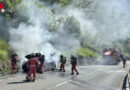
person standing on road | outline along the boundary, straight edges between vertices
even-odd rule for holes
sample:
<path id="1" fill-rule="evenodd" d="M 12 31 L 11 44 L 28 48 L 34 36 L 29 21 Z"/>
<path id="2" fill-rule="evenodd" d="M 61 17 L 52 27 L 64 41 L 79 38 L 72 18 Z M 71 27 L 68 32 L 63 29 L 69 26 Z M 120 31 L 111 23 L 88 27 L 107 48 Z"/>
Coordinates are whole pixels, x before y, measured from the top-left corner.
<path id="1" fill-rule="evenodd" d="M 123 60 L 123 68 L 125 68 L 126 64 L 126 59 L 125 58 L 121 59 Z"/>
<path id="2" fill-rule="evenodd" d="M 42 55 L 41 56 L 39 59 L 40 65 L 39 63 L 39 68 L 40 70 L 39 69 L 40 73 L 43 73 L 43 67 L 45 59 L 45 57 L 46 56 Z"/>
<path id="3" fill-rule="evenodd" d="M 14 74 L 16 73 L 17 67 L 17 62 L 18 58 L 17 54 L 15 54 L 11 56 L 11 61 L 12 69 L 11 73 Z"/>
<path id="4" fill-rule="evenodd" d="M 122 60 L 123 64 L 123 68 L 125 68 L 126 64 L 126 60 L 122 54 L 121 53 L 120 57 Z"/>
<path id="5" fill-rule="evenodd" d="M 38 63 L 38 58 L 37 58 L 33 55 L 32 54 L 31 59 L 29 59 L 27 63 L 28 63 L 29 69 L 28 76 L 27 77 L 27 81 L 31 81 L 32 80 L 34 82 L 36 78 L 36 70 Z M 32 73 L 33 75 L 33 80 L 31 77 Z"/>
<path id="6" fill-rule="evenodd" d="M 65 72 L 65 69 L 66 57 L 65 57 L 62 55 L 60 55 L 60 61 L 61 65 L 60 66 L 60 70 L 58 71 L 62 71 Z"/>
<path id="7" fill-rule="evenodd" d="M 72 73 L 70 74 L 74 75 L 74 71 L 76 71 L 76 74 L 79 75 L 79 73 L 76 67 L 77 63 L 77 58 L 72 55 L 71 56 L 71 62 L 72 68 L 71 66 Z"/>

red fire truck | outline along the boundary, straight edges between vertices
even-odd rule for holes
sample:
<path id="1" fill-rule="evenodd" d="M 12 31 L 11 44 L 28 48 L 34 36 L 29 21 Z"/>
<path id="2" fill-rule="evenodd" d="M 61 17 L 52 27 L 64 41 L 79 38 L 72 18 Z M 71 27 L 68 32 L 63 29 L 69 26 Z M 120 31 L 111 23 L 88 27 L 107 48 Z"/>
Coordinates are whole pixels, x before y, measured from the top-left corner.
<path id="1" fill-rule="evenodd" d="M 118 50 L 114 49 L 110 49 L 112 48 L 108 49 L 104 49 L 103 52 L 103 56 L 102 61 L 103 59 L 103 64 L 109 64 L 114 65 L 119 64 L 120 60 L 120 52 Z"/>

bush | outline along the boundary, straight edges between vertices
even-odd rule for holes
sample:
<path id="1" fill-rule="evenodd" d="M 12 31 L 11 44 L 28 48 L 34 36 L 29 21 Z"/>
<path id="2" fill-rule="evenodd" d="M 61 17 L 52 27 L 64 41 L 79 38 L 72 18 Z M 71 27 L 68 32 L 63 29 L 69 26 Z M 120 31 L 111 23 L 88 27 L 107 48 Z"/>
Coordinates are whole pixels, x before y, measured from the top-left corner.
<path id="1" fill-rule="evenodd" d="M 10 67 L 8 62 L 9 58 L 8 59 L 9 54 L 8 47 L 8 43 L 5 41 L 1 39 L 0 40 L 0 73 L 4 73 L 10 71 Z"/>
<path id="2" fill-rule="evenodd" d="M 7 42 L 3 41 L 5 40 L 0 39 L 0 62 L 7 61 L 8 59 L 8 46 Z"/>
<path id="3" fill-rule="evenodd" d="M 89 57 L 91 55 L 94 57 L 98 57 L 98 54 L 93 51 L 89 50 L 91 49 L 85 48 L 80 48 L 82 49 L 78 49 L 77 52 L 79 56 L 85 57 Z"/>

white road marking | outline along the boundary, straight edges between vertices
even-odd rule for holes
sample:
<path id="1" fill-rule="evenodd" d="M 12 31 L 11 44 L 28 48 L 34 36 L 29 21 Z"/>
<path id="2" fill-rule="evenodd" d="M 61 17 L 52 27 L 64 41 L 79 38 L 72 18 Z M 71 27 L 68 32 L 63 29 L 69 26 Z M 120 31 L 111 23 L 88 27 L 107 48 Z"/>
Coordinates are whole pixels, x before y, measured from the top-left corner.
<path id="1" fill-rule="evenodd" d="M 6 78 L 9 79 L 14 79 L 12 78 Z"/>
<path id="2" fill-rule="evenodd" d="M 96 70 L 96 71 L 88 73 L 88 75 L 90 75 L 100 71 L 104 71 L 102 70 Z"/>
<path id="3" fill-rule="evenodd" d="M 45 89 L 46 90 L 50 90 L 57 87 L 61 86 L 68 83 L 72 81 L 73 80 L 69 80 L 65 81 L 55 85 L 55 86 Z"/>
<path id="4" fill-rule="evenodd" d="M 117 70 L 116 71 L 112 70 L 110 71 L 105 72 L 108 73 L 127 73 L 127 71 L 123 71 Z"/>
<path id="5" fill-rule="evenodd" d="M 73 80 L 70 80 L 63 82 L 56 85 L 56 87 L 58 87 L 68 83 L 72 81 Z"/>

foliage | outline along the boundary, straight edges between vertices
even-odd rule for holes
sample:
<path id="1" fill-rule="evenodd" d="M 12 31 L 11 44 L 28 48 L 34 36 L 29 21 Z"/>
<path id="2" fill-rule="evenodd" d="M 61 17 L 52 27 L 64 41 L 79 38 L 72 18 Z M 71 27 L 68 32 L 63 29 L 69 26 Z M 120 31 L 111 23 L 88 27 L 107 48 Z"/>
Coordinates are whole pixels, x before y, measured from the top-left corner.
<path id="1" fill-rule="evenodd" d="M 62 6 L 66 6 L 70 4 L 73 0 L 41 0 L 50 4 L 52 4 L 57 3 L 61 5 Z"/>
<path id="2" fill-rule="evenodd" d="M 0 61 L 4 61 L 8 60 L 8 46 L 7 42 L 6 42 L 1 39 L 0 40 Z"/>
<path id="3" fill-rule="evenodd" d="M 80 48 L 82 49 L 78 49 L 77 52 L 79 56 L 88 57 L 91 55 L 95 57 L 98 57 L 98 54 L 91 50 L 87 48 Z"/>
<path id="4" fill-rule="evenodd" d="M 58 2 L 61 6 L 65 6 L 70 4 L 73 0 L 59 0 Z"/>
<path id="5" fill-rule="evenodd" d="M 124 47 L 126 52 L 129 53 L 130 53 L 130 37 L 129 39 L 125 41 Z"/>
<path id="6" fill-rule="evenodd" d="M 15 6 L 20 3 L 21 3 L 22 0 L 0 0 L 0 2 L 2 2 L 3 3 L 5 8 L 7 9 L 11 9 L 9 10 L 10 12 L 3 13 L 2 15 L 8 18 L 8 19 L 13 18 L 16 14 L 16 10 Z"/>
<path id="7" fill-rule="evenodd" d="M 118 48 L 123 52 L 125 56 L 130 56 L 130 39 L 126 40 L 124 43 L 124 44 L 116 42 L 112 43 L 106 41 L 104 42 L 103 40 L 99 40 L 98 37 L 99 36 L 92 36 L 90 32 L 85 32 L 85 36 L 83 37 L 82 38 L 80 42 L 81 42 L 81 49 L 78 49 L 78 54 L 85 57 L 89 56 L 91 54 L 95 56 L 99 56 L 95 53 L 98 51 L 99 52 L 103 51 L 100 49 L 105 48 L 110 48 L 108 47 Z M 78 20 L 77 19 L 73 17 L 69 17 L 66 19 L 62 17 L 58 19 L 51 23 L 50 22 L 49 29 L 50 31 L 54 31 L 58 28 L 59 24 L 63 23 L 63 30 L 65 30 L 65 33 L 72 35 L 76 36 L 75 37 L 75 38 L 79 38 L 81 35 L 80 28 L 80 24 Z M 4 41 L 0 39 L 0 60 L 7 60 L 8 56 L 8 46 L 7 42 Z M 64 9 L 64 6 L 70 5 L 73 1 L 76 1 L 74 0 L 40 0 L 43 1 L 52 5 L 53 4 L 58 4 L 62 6 Z M 4 3 L 6 8 L 10 8 L 15 10 L 15 5 L 19 4 L 22 0 L 0 0 L 0 2 L 2 2 Z M 90 0 L 76 0 L 79 1 L 81 2 L 76 6 L 83 8 L 85 8 L 93 2 Z M 12 12 L 14 13 L 5 13 L 4 16 L 8 18 L 11 18 L 11 16 L 15 16 L 16 12 Z M 41 8 L 45 9 L 44 5 L 38 1 L 38 3 L 36 0 L 35 4 L 40 8 Z M 56 13 L 56 9 L 54 8 L 52 8 L 51 11 L 54 15 Z M 105 32 L 99 31 L 105 35 L 107 35 L 109 31 Z"/>
<path id="8" fill-rule="evenodd" d="M 6 4 L 8 8 L 14 8 L 15 5 L 20 3 L 22 0 L 5 0 L 5 4 Z"/>
<path id="9" fill-rule="evenodd" d="M 124 52 L 123 54 L 126 58 L 129 57 L 130 59 L 130 53 L 128 53 Z"/>
<path id="10" fill-rule="evenodd" d="M 54 8 L 51 10 L 53 14 L 55 14 L 56 10 Z"/>
<path id="11" fill-rule="evenodd" d="M 75 3 L 76 6 L 84 9 L 84 8 L 89 7 L 90 7 L 90 5 L 95 1 L 91 0 L 73 0 L 78 2 Z"/>
<path id="12" fill-rule="evenodd" d="M 65 22 L 63 28 L 64 29 L 66 33 L 71 34 L 72 34 L 76 37 L 79 37 L 80 35 L 80 23 L 73 17 L 68 17 Z"/>
<path id="13" fill-rule="evenodd" d="M 35 3 L 38 7 L 43 9 L 44 11 L 45 9 L 45 8 L 43 4 L 37 1 Z"/>
<path id="14" fill-rule="evenodd" d="M 8 43 L 5 41 L 1 39 L 0 40 L 0 65 L 1 69 L 0 67 L 0 73 L 3 73 L 11 71 L 10 70 L 9 64 L 8 61 L 9 57 L 8 59 L 9 54 L 8 47 Z M 2 66 L 2 67 L 1 68 L 1 66 Z"/>
<path id="15" fill-rule="evenodd" d="M 53 4 L 57 2 L 58 1 L 60 0 L 40 0 L 48 3 L 51 4 Z"/>

